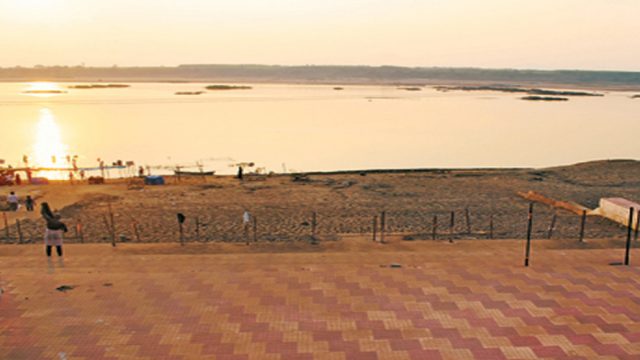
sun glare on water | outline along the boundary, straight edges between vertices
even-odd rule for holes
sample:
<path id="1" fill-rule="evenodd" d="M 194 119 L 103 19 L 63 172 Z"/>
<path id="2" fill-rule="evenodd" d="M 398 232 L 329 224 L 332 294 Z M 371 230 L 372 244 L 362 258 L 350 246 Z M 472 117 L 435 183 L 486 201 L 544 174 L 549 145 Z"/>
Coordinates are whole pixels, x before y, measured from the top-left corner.
<path id="1" fill-rule="evenodd" d="M 36 167 L 53 169 L 60 168 L 68 168 L 70 165 L 65 163 L 68 154 L 67 147 L 62 141 L 61 133 L 59 128 L 51 111 L 45 108 L 41 110 L 36 132 L 36 141 L 33 148 L 33 160 Z M 39 173 L 39 176 L 43 176 L 52 179 L 65 179 L 65 171 L 47 170 Z"/>

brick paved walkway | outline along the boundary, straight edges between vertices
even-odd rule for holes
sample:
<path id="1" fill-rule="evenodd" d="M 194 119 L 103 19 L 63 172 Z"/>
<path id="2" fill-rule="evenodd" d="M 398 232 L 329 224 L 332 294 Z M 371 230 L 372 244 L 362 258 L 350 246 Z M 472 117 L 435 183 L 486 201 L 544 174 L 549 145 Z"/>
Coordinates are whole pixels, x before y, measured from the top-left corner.
<path id="1" fill-rule="evenodd" d="M 104 245 L 68 245 L 64 268 L 55 258 L 49 267 L 39 246 L 0 247 L 0 279 L 0 359 L 118 359 L 133 358 L 160 359 L 502 359 L 571 358 L 640 359 L 640 267 L 608 266 L 609 262 L 623 258 L 620 250 L 534 250 L 531 268 L 521 267 L 522 247 L 520 242 L 489 242 L 485 250 L 469 253 L 463 246 L 425 245 L 424 251 L 351 253 L 153 255 L 138 251 L 134 244 L 113 249 Z M 55 288 L 68 284 L 75 288 L 63 293 Z M 631 257 L 640 261 L 640 250 Z M 392 263 L 402 264 L 401 268 L 390 267 Z"/>

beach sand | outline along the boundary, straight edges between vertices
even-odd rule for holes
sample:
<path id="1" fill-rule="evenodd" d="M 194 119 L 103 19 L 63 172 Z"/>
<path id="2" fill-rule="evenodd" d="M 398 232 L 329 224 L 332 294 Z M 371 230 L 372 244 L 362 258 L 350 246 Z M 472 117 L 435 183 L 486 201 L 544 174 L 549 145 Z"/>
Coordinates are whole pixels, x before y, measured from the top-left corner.
<path id="1" fill-rule="evenodd" d="M 438 217 L 437 240 L 490 238 L 490 220 L 493 216 L 493 237 L 497 239 L 524 239 L 526 232 L 528 202 L 516 194 L 532 190 L 558 200 L 573 201 L 593 209 L 601 197 L 624 197 L 634 201 L 640 198 L 639 176 L 640 162 L 618 160 L 593 162 L 564 167 L 541 169 L 490 169 L 401 171 L 324 174 L 314 174 L 306 176 L 278 175 L 267 177 L 248 177 L 242 182 L 230 176 L 199 178 L 167 178 L 168 186 L 139 186 L 140 180 L 114 180 L 108 185 L 77 185 L 61 184 L 38 187 L 28 186 L 12 188 L 23 198 L 28 193 L 37 193 L 39 202 L 48 201 L 54 209 L 59 209 L 71 230 L 67 237 L 67 242 L 76 242 L 75 225 L 82 222 L 84 242 L 111 242 L 111 232 L 105 222 L 110 223 L 109 207 L 114 213 L 116 242 L 174 242 L 180 240 L 176 213 L 185 213 L 184 242 L 209 241 L 242 242 L 255 240 L 251 223 L 246 237 L 241 217 L 245 209 L 257 218 L 256 240 L 260 242 L 311 241 L 313 211 L 317 218 L 316 238 L 322 241 L 338 241 L 348 235 L 371 235 L 374 216 L 378 216 L 378 226 L 382 210 L 386 213 L 386 235 L 418 240 L 432 239 L 434 215 Z M 580 217 L 567 211 L 554 209 L 537 203 L 534 210 L 533 238 L 546 238 L 553 213 L 558 214 L 553 239 L 578 239 Z M 43 225 L 37 214 L 9 213 L 10 242 L 18 241 L 15 220 L 20 217 L 24 242 L 40 242 Z M 625 229 L 609 220 L 589 215 L 585 235 L 589 239 L 618 239 L 625 237 Z M 452 210 L 455 215 L 453 233 L 449 229 Z"/>

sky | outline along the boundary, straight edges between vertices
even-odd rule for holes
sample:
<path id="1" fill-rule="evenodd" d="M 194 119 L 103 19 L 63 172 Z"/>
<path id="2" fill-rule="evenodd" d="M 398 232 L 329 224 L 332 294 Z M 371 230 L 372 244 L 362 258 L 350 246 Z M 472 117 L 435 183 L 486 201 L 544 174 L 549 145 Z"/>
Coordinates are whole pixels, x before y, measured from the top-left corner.
<path id="1" fill-rule="evenodd" d="M 429 66 L 540 69 L 579 69 L 640 71 L 640 0 L 295 0 L 0 0 L 0 67 L 45 65 L 128 66 L 173 66 L 181 64 L 267 64 L 300 65 L 304 64 Z"/>

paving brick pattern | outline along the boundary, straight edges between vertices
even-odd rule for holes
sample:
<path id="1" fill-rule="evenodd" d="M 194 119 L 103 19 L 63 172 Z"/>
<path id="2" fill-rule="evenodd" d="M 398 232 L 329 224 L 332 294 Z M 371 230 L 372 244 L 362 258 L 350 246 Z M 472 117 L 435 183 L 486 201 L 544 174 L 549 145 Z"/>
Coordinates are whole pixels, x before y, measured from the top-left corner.
<path id="1" fill-rule="evenodd" d="M 70 246 L 64 267 L 55 258 L 49 266 L 37 246 L 14 256 L 0 256 L 0 285 L 5 291 L 0 297 L 0 359 L 288 359 L 541 359 L 640 359 L 640 267 L 608 266 L 609 261 L 621 259 L 619 250 L 538 250 L 529 269 L 521 266 L 521 247 L 495 245 L 479 253 L 437 252 L 196 255 L 154 255 L 132 254 L 98 245 L 85 245 L 82 251 Z M 63 284 L 76 286 L 65 293 L 54 289 Z M 402 264 L 401 268 L 390 267 L 391 262 Z"/>

